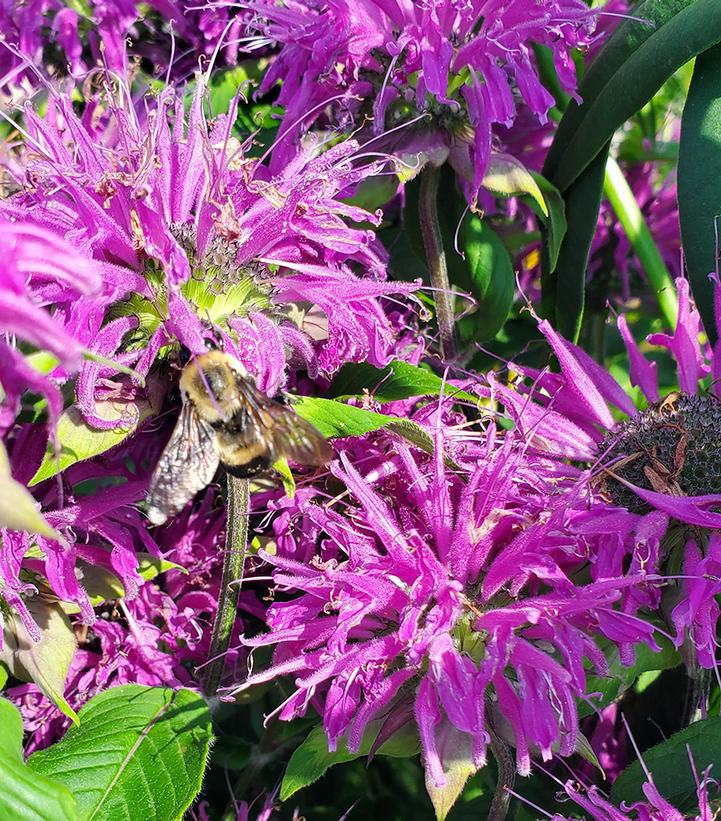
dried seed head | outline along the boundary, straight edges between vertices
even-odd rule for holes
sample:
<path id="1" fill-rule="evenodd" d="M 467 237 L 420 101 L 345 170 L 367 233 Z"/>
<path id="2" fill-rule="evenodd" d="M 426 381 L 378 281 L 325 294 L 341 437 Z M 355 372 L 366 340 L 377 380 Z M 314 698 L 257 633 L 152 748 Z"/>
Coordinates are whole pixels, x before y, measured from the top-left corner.
<path id="1" fill-rule="evenodd" d="M 678 393 L 670 396 L 617 426 L 606 438 L 605 445 L 608 449 L 604 462 L 617 475 L 641 488 L 689 496 L 721 493 L 721 402 L 712 395 L 690 395 Z M 647 512 L 650 508 L 627 487 L 607 473 L 604 483 L 604 489 L 614 502 L 634 512 Z"/>

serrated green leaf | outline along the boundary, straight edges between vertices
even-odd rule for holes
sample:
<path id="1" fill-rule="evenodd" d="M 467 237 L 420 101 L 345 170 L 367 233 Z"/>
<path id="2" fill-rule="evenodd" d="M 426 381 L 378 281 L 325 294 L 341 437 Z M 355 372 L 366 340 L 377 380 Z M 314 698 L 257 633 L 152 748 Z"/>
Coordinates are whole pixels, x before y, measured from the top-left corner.
<path id="1" fill-rule="evenodd" d="M 304 741 L 296 748 L 290 759 L 281 785 L 280 800 L 285 801 L 300 790 L 318 780 L 330 767 L 366 756 L 370 751 L 381 726 L 381 721 L 370 725 L 365 735 L 360 750 L 356 753 L 349 753 L 343 740 L 339 741 L 338 750 L 334 752 L 328 751 L 328 739 L 321 725 L 314 727 Z M 419 749 L 418 737 L 414 725 L 410 724 L 394 735 L 380 747 L 376 754 L 400 758 L 416 755 Z"/>
<path id="2" fill-rule="evenodd" d="M 32 486 L 61 472 L 76 463 L 101 454 L 119 444 L 137 429 L 138 425 L 152 413 L 150 404 L 144 401 L 127 403 L 113 402 L 96 402 L 96 411 L 102 419 L 122 421 L 122 426 L 108 430 L 99 430 L 91 427 L 85 420 L 77 407 L 72 406 L 62 413 L 57 423 L 57 438 L 60 444 L 60 454 L 56 456 L 50 443 L 44 459 L 29 485 Z"/>
<path id="3" fill-rule="evenodd" d="M 712 343 L 717 339 L 713 299 L 713 285 L 707 275 L 717 269 L 719 226 L 721 218 L 721 187 L 718 182 L 721 177 L 721 46 L 716 46 L 697 58 L 682 118 L 678 172 L 678 207 L 685 261 L 692 290 L 707 333 Z"/>
<path id="4" fill-rule="evenodd" d="M 721 41 L 721 17 L 717 0 L 647 0 L 633 7 L 633 17 L 624 21 L 592 63 L 578 89 L 583 104 L 570 103 L 561 121 L 544 166 L 544 175 L 563 192 L 578 178 L 622 124 L 642 107 L 674 72 L 698 54 L 702 53 Z"/>
<path id="5" fill-rule="evenodd" d="M 201 788 L 211 735 L 211 722 L 208 707 L 202 697 L 186 689 L 174 691 L 167 688 L 124 685 L 107 690 L 94 698 L 80 711 L 81 726 L 71 728 L 60 742 L 31 756 L 27 764 L 33 772 L 54 779 L 68 787 L 75 796 L 79 819 L 112 819 L 116 821 L 143 819 L 162 821 L 180 819 Z"/>
<path id="6" fill-rule="evenodd" d="M 461 335 L 465 341 L 482 342 L 493 338 L 503 325 L 511 310 L 515 293 L 515 276 L 512 262 L 507 250 L 498 236 L 487 223 L 474 214 L 464 220 L 461 229 L 460 242 L 465 258 L 464 275 L 454 280 L 474 296 L 476 304 L 473 314 L 460 324 Z"/>
<path id="7" fill-rule="evenodd" d="M 11 475 L 9 462 L 4 444 L 0 441 L 0 527 L 18 531 L 23 531 L 40 535 L 50 539 L 61 540 L 61 535 L 47 522 L 38 509 L 38 504 L 26 487 L 13 479 Z"/>
<path id="8" fill-rule="evenodd" d="M 26 605 L 41 633 L 40 641 L 34 641 L 28 633 L 23 621 L 12 611 L 6 616 L 3 631 L 3 642 L 0 659 L 18 680 L 34 682 L 49 699 L 67 716 L 74 722 L 78 723 L 78 717 L 64 697 L 66 677 L 77 646 L 72 628 L 66 615 L 58 604 L 46 601 L 39 596 L 26 600 Z"/>
<path id="9" fill-rule="evenodd" d="M 676 807 L 685 812 L 694 811 L 698 806 L 695 777 L 691 766 L 687 745 L 690 750 L 698 774 L 712 764 L 711 778 L 716 777 L 721 770 L 721 717 L 716 716 L 699 721 L 678 732 L 665 741 L 643 752 L 643 760 L 646 767 L 651 773 L 655 784 L 662 796 Z M 611 798 L 616 805 L 623 801 L 630 803 L 646 800 L 641 788 L 647 779 L 637 760 L 623 771 L 615 782 L 611 791 Z"/>
<path id="10" fill-rule="evenodd" d="M 487 170 L 481 185 L 495 195 L 506 197 L 522 195 L 529 195 L 536 203 L 546 218 L 550 215 L 543 194 L 534 177 L 520 161 L 511 155 L 499 153 L 493 153 L 490 158 Z"/>
<path id="11" fill-rule="evenodd" d="M 73 821 L 78 818 L 74 798 L 66 787 L 32 771 L 24 763 L 22 745 L 23 729 L 21 716 L 16 708 L 4 698 L 0 698 L 0 817 L 13 821 Z"/>
<path id="12" fill-rule="evenodd" d="M 436 396 L 442 395 L 477 404 L 479 397 L 465 391 L 459 391 L 430 370 L 404 361 L 394 361 L 384 368 L 377 368 L 367 363 L 352 363 L 343 367 L 334 380 L 326 395 L 336 399 L 354 396 L 363 396 L 366 391 L 378 402 L 385 403 L 413 397 Z"/>
<path id="13" fill-rule="evenodd" d="M 414 421 L 379 413 L 332 400 L 312 397 L 298 397 L 294 407 L 300 416 L 315 426 L 325 438 L 341 438 L 362 435 L 385 428 L 400 435 L 415 445 L 428 453 L 433 453 L 434 449 L 433 439 L 421 426 Z"/>

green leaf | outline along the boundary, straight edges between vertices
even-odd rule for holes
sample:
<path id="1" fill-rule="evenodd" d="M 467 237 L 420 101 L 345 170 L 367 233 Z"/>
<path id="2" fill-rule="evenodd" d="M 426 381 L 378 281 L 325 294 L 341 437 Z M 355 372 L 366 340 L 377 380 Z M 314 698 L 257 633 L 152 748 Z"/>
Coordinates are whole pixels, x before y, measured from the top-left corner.
<path id="1" fill-rule="evenodd" d="M 4 444 L 0 441 L 0 528 L 6 528 L 12 530 L 23 531 L 40 535 L 50 539 L 62 540 L 62 536 L 47 522 L 40 512 L 36 501 L 26 487 L 13 479 L 11 475 L 9 462 Z"/>
<path id="2" fill-rule="evenodd" d="M 599 772 L 605 776 L 604 771 L 595 753 L 591 744 L 584 734 L 579 731 L 577 735 L 575 750 L 575 753 L 582 757 L 586 761 L 599 770 Z"/>
<path id="3" fill-rule="evenodd" d="M 73 821 L 78 818 L 74 799 L 66 787 L 32 771 L 24 763 L 22 745 L 23 729 L 21 717 L 17 709 L 6 699 L 0 697 L 0 817 L 14 821 Z"/>
<path id="4" fill-rule="evenodd" d="M 680 141 L 678 173 L 678 202 L 683 248 L 691 287 L 707 333 L 711 341 L 715 342 L 717 335 L 713 304 L 713 286 L 708 277 L 709 273 L 718 269 L 717 259 L 721 213 L 721 93 L 721 46 L 717 46 L 698 57 L 683 114 Z"/>
<path id="5" fill-rule="evenodd" d="M 462 792 L 467 781 L 477 770 L 472 759 L 472 740 L 470 735 L 462 732 L 445 720 L 445 726 L 439 750 L 446 782 L 443 787 L 437 787 L 428 772 L 425 773 L 425 784 L 436 814 L 437 821 L 444 821 L 451 809 Z"/>
<path id="6" fill-rule="evenodd" d="M 120 821 L 180 819 L 201 788 L 211 735 L 211 721 L 207 705 L 201 696 L 186 689 L 176 690 L 124 684 L 110 689 L 92 699 L 80 712 L 81 726 L 71 728 L 60 742 L 31 756 L 27 764 L 34 772 L 54 779 L 67 786 L 75 796 L 80 819 L 109 819 Z"/>
<path id="7" fill-rule="evenodd" d="M 434 452 L 433 440 L 429 433 L 417 423 L 411 420 L 379 413 L 332 400 L 310 397 L 297 397 L 294 407 L 300 416 L 315 426 L 325 438 L 339 438 L 362 435 L 385 428 L 401 436 L 414 445 L 430 454 Z"/>
<path id="8" fill-rule="evenodd" d="M 643 752 L 643 760 L 662 796 L 679 809 L 688 812 L 697 808 L 696 783 L 689 758 L 688 744 L 698 775 L 708 766 L 713 765 L 711 776 L 717 778 L 721 770 L 721 717 L 716 716 L 692 724 L 654 747 Z M 644 801 L 642 787 L 646 779 L 640 764 L 637 760 L 618 777 L 611 791 L 611 797 L 614 803 Z"/>
<path id="9" fill-rule="evenodd" d="M 68 618 L 59 605 L 45 600 L 39 595 L 26 601 L 26 606 L 41 632 L 40 640 L 36 641 L 29 635 L 23 621 L 12 611 L 6 616 L 3 632 L 3 645 L 0 651 L 0 659 L 7 667 L 12 675 L 22 681 L 33 681 L 57 707 L 74 722 L 78 723 L 78 717 L 64 697 L 65 680 L 77 646 L 74 634 Z"/>
<path id="10" fill-rule="evenodd" d="M 602 193 L 608 149 L 607 145 L 573 183 L 565 194 L 565 213 L 567 220 L 567 229 L 559 249 L 554 247 L 554 237 L 544 230 L 543 268 L 544 313 L 552 316 L 555 311 L 555 324 L 560 333 L 571 341 L 577 341 L 582 323 L 585 299 L 586 268 L 591 245 L 596 228 Z M 555 272 L 553 264 L 554 253 L 556 259 Z"/>
<path id="11" fill-rule="evenodd" d="M 544 175 L 564 193 L 603 148 L 618 128 L 641 108 L 676 70 L 694 57 L 721 41 L 721 17 L 717 0 L 647 0 L 633 7 L 633 18 L 622 23 L 598 56 L 594 59 L 579 88 L 583 104 L 570 103 L 561 121 L 544 166 Z"/>
<path id="12" fill-rule="evenodd" d="M 456 278 L 455 282 L 471 292 L 477 303 L 476 309 L 470 318 L 473 322 L 461 323 L 460 329 L 463 340 L 481 342 L 493 338 L 503 325 L 511 309 L 515 293 L 515 275 L 509 254 L 499 237 L 487 223 L 472 215 L 464 220 L 461 230 L 461 247 L 465 256 L 465 267 L 462 276 Z"/>
<path id="13" fill-rule="evenodd" d="M 280 476 L 283 484 L 286 495 L 289 499 L 293 499 L 296 491 L 296 483 L 286 458 L 282 457 L 274 463 L 273 467 Z"/>
<path id="14" fill-rule="evenodd" d="M 580 718 L 590 715 L 614 702 L 644 674 L 651 671 L 670 669 L 678 666 L 682 660 L 680 654 L 668 639 L 657 632 L 655 638 L 662 651 L 657 653 L 645 644 L 638 644 L 635 648 L 634 663 L 630 666 L 624 665 L 620 659 L 618 647 L 610 642 L 606 642 L 606 656 L 609 670 L 607 676 L 589 676 L 587 682 L 587 693 L 598 693 L 601 697 L 595 696 L 591 704 L 581 701 L 578 706 Z"/>
<path id="15" fill-rule="evenodd" d="M 108 430 L 100 430 L 93 428 L 87 423 L 77 407 L 72 406 L 62 413 L 57 423 L 57 437 L 60 444 L 60 454 L 56 457 L 51 443 L 41 465 L 29 484 L 34 485 L 61 472 L 76 463 L 101 454 L 120 443 L 136 430 L 139 424 L 152 413 L 151 405 L 145 402 L 127 403 L 109 402 L 96 402 L 96 411 L 102 419 L 122 421 L 122 426 Z"/>
<path id="16" fill-rule="evenodd" d="M 490 158 L 488 168 L 481 185 L 495 195 L 506 197 L 528 194 L 538 205 L 545 217 L 550 217 L 544 196 L 534 176 L 521 162 L 511 155 L 499 153 L 493 153 Z"/>
<path id="17" fill-rule="evenodd" d="M 385 403 L 413 397 L 436 396 L 442 395 L 477 404 L 479 397 L 465 391 L 459 391 L 432 371 L 428 369 L 402 361 L 394 361 L 384 368 L 377 368 L 367 363 L 352 363 L 344 366 L 334 380 L 328 392 L 328 396 L 334 398 L 346 398 L 354 396 L 363 396 L 366 391 L 379 403 Z"/>
<path id="18" fill-rule="evenodd" d="M 539 173 L 531 172 L 536 182 L 543 193 L 549 216 L 544 217 L 543 212 L 539 213 L 540 209 L 534 208 L 538 216 L 543 220 L 545 227 L 544 234 L 549 260 L 550 272 L 555 271 L 561 246 L 567 231 L 567 223 L 564 200 L 557 188 Z"/>
<path id="19" fill-rule="evenodd" d="M 381 721 L 370 725 L 365 735 L 360 750 L 356 753 L 349 753 L 343 740 L 339 742 L 337 752 L 328 752 L 328 739 L 322 726 L 314 727 L 304 741 L 296 748 L 290 759 L 281 785 L 280 800 L 285 801 L 300 790 L 316 781 L 331 767 L 368 755 L 381 727 Z M 379 748 L 375 754 L 401 758 L 417 755 L 419 748 L 418 736 L 413 724 L 409 724 L 402 730 L 396 733 Z"/>
<path id="20" fill-rule="evenodd" d="M 390 416 L 329 399 L 309 397 L 297 397 L 293 404 L 294 409 L 303 418 L 315 426 L 321 434 L 327 438 L 340 438 L 352 436 L 360 436 L 370 432 L 378 430 L 398 421 L 397 417 Z"/>

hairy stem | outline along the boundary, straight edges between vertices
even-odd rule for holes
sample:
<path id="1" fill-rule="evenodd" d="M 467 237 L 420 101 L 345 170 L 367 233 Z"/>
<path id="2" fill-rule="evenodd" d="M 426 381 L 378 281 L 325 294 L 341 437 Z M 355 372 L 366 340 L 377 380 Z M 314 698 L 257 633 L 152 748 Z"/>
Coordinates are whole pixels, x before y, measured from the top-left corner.
<path id="1" fill-rule="evenodd" d="M 678 312 L 678 301 L 676 289 L 671 275 L 662 259 L 634 195 L 622 171 L 615 160 L 609 156 L 607 163 L 604 185 L 604 192 L 619 220 L 635 252 L 652 287 L 664 319 L 670 328 L 675 328 Z"/>
<path id="2" fill-rule="evenodd" d="M 506 818 L 511 798 L 510 790 L 513 786 L 515 778 L 515 766 L 510 747 L 494 731 L 490 729 L 490 746 L 496 761 L 498 771 L 496 788 L 488 816 L 488 821 L 502 821 Z"/>
<path id="3" fill-rule="evenodd" d="M 421 173 L 419 209 L 419 217 L 429 274 L 434 294 L 437 320 L 440 334 L 441 353 L 444 359 L 452 359 L 456 356 L 454 303 L 454 297 L 449 280 L 445 253 L 438 215 L 438 196 L 441 168 L 428 164 Z"/>
<path id="4" fill-rule="evenodd" d="M 226 540 L 222 573 L 218 598 L 218 607 L 213 626 L 209 654 L 209 662 L 204 684 L 204 691 L 207 696 L 215 695 L 221 680 L 227 652 L 236 615 L 238 598 L 243 571 L 246 552 L 250 495 L 248 479 L 240 479 L 227 474 L 227 517 Z"/>

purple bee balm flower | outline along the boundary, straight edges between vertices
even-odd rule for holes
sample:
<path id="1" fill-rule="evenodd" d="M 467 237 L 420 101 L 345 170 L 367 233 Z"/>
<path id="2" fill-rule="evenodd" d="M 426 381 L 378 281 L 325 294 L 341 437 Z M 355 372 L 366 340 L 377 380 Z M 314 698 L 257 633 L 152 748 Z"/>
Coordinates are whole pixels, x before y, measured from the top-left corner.
<path id="1" fill-rule="evenodd" d="M 360 122 L 363 116 L 372 116 L 376 135 L 422 113 L 431 119 L 407 144 L 417 151 L 422 133 L 429 146 L 449 156 L 461 173 L 471 169 L 465 185 L 474 202 L 489 162 L 493 124 L 511 125 L 516 116 L 518 98 L 543 122 L 554 99 L 541 83 L 531 45 L 538 42 L 551 48 L 561 85 L 569 94 L 575 94 L 576 78 L 570 50 L 590 44 L 596 16 L 580 0 L 472 0 L 463 4 L 446 0 L 432 4 L 378 0 L 320 2 L 312 0 L 283 5 L 261 0 L 247 6 L 255 15 L 249 26 L 280 46 L 280 52 L 262 79 L 261 94 L 281 81 L 279 101 L 286 109 L 285 120 L 288 130 L 318 119 L 329 103 L 336 102 L 339 119 Z"/>
<path id="2" fill-rule="evenodd" d="M 159 354 L 176 340 L 195 353 L 203 352 L 208 331 L 200 318 L 212 321 L 223 337 L 226 349 L 243 362 L 263 390 L 273 394 L 284 383 L 287 355 L 312 375 L 330 375 L 348 361 L 367 361 L 380 366 L 388 362 L 395 348 L 395 331 L 380 303 L 387 295 L 409 293 L 414 285 L 385 282 L 385 253 L 372 232 L 358 223 L 378 224 L 381 217 L 344 202 L 359 182 L 380 170 L 377 163 L 356 163 L 357 143 L 348 140 L 324 151 L 311 145 L 278 174 L 245 154 L 247 148 L 230 136 L 236 107 L 209 127 L 203 115 L 204 86 L 200 79 L 186 126 L 181 101 L 169 86 L 144 117 L 112 100 L 104 111 L 97 100 L 96 119 L 77 118 L 68 96 L 52 95 L 49 115 L 44 118 L 26 108 L 27 127 L 39 151 L 27 163 L 27 174 L 34 178 L 33 190 L 16 194 L 0 206 L 2 212 L 53 227 L 102 267 L 104 286 L 102 296 L 77 300 L 70 310 L 56 310 L 56 319 L 94 351 L 146 375 Z M 117 427 L 126 420 L 105 418 L 97 411 L 97 400 L 138 395 L 139 390 L 128 377 L 115 378 L 112 366 L 91 362 L 84 365 L 77 386 L 78 405 L 89 422 L 97 428 Z M 106 126 L 96 133 L 98 119 Z"/>
<path id="3" fill-rule="evenodd" d="M 492 732 L 515 745 L 518 770 L 527 775 L 533 753 L 548 759 L 555 751 L 568 756 L 575 750 L 578 730 L 576 699 L 586 694 L 585 658 L 599 671 L 607 667 L 593 636 L 603 635 L 620 645 L 642 641 L 653 643 L 653 629 L 624 604 L 624 591 L 649 581 L 638 572 L 578 585 L 570 575 L 600 548 L 598 539 L 574 526 L 592 503 L 586 483 L 560 462 L 530 455 L 524 437 L 488 428 L 486 437 L 465 454 L 475 465 L 469 473 L 446 466 L 445 432 L 435 425 L 436 456 L 430 458 L 386 436 L 383 449 L 372 444 L 362 461 L 363 476 L 344 452 L 332 472 L 347 488 L 334 504 L 322 506 L 311 498 L 301 501 L 293 529 L 296 542 L 306 534 L 317 544 L 319 531 L 328 535 L 317 558 L 300 562 L 280 554 L 259 554 L 272 566 L 278 595 L 265 616 L 269 633 L 244 639 L 248 647 L 275 646 L 272 667 L 249 677 L 239 690 L 289 674 L 296 689 L 275 711 L 283 721 L 304 715 L 311 705 L 321 712 L 331 750 L 343 743 L 356 752 L 371 724 L 382 742 L 410 720 L 418 727 L 428 785 L 444 787 L 450 756 L 465 748 L 470 766 L 483 766 Z M 641 540 L 625 526 L 616 526 L 617 537 L 637 547 Z M 298 545 L 291 545 L 294 555 L 304 556 Z M 343 509 L 336 504 L 350 494 Z"/>
<path id="4" fill-rule="evenodd" d="M 639 389 L 642 406 L 641 411 L 605 369 L 581 349 L 561 338 L 545 320 L 539 324 L 559 363 L 560 373 L 518 367 L 534 384 L 510 389 L 493 381 L 490 390 L 497 400 L 517 408 L 526 407 L 525 418 L 533 424 L 536 446 L 576 459 L 595 462 L 596 484 L 618 511 L 608 516 L 641 516 L 650 521 L 656 516 L 699 528 L 699 540 L 684 535 L 672 556 L 666 559 L 668 566 L 683 567 L 683 575 L 679 582 L 684 600 L 671 613 L 676 645 L 685 647 L 687 657 L 704 667 L 715 667 L 716 629 L 719 613 L 716 603 L 719 548 L 713 531 L 721 527 L 721 477 L 718 472 L 721 407 L 719 400 L 719 342 L 714 348 L 703 338 L 701 318 L 690 298 L 688 282 L 678 278 L 679 316 L 673 333 L 653 333 L 646 342 L 666 350 L 676 363 L 679 390 L 661 398 L 655 363 L 642 354 L 623 316 L 618 318 L 618 327 L 628 353 L 631 384 Z M 659 519 L 639 563 L 661 572 L 658 540 L 664 528 Z M 716 325 L 721 328 L 721 297 L 716 279 Z"/>
<path id="5" fill-rule="evenodd" d="M 699 776 L 690 747 L 687 746 L 689 765 L 696 784 L 696 791 L 698 814 L 694 815 L 679 810 L 661 795 L 642 757 L 636 748 L 645 777 L 642 790 L 646 800 L 627 805 L 624 801 L 618 808 L 595 786 L 587 787 L 571 779 L 562 784 L 555 776 L 551 776 L 574 802 L 594 821 L 690 821 L 712 821 L 716 813 L 712 810 L 711 789 L 718 793 L 718 783 L 709 775 L 713 765 L 709 765 Z M 578 816 L 563 816 L 555 814 L 550 817 L 550 821 L 570 821 Z"/>
<path id="6" fill-rule="evenodd" d="M 72 329 L 64 329 L 62 321 L 50 314 L 49 307 L 60 313 L 82 297 L 93 299 L 101 290 L 101 272 L 94 262 L 84 257 L 57 235 L 32 223 L 0 221 L 0 251 L 3 261 L 0 271 L 0 331 L 8 338 L 18 339 L 52 355 L 64 373 L 76 371 L 82 365 L 82 344 Z M 12 425 L 19 409 L 21 396 L 29 388 L 45 396 L 51 420 L 57 416 L 62 407 L 62 399 L 53 381 L 37 370 L 6 340 L 0 343 L 0 382 L 5 393 L 0 406 L 0 433 L 5 433 Z"/>
<path id="7" fill-rule="evenodd" d="M 212 57 L 217 65 L 236 64 L 240 44 L 245 42 L 243 19 L 230 4 L 202 8 L 189 0 L 152 0 L 148 4 L 135 0 L 87 0 L 82 11 L 58 0 L 26 0 L 21 3 L 5 2 L 0 7 L 0 29 L 4 38 L 0 48 L 0 88 L 6 89 L 25 85 L 32 89 L 46 72 L 54 79 L 67 73 L 77 80 L 84 79 L 92 69 L 99 67 L 125 75 L 132 61 L 142 57 L 151 63 L 154 73 L 178 79 L 189 77 L 198 64 L 198 59 Z"/>

